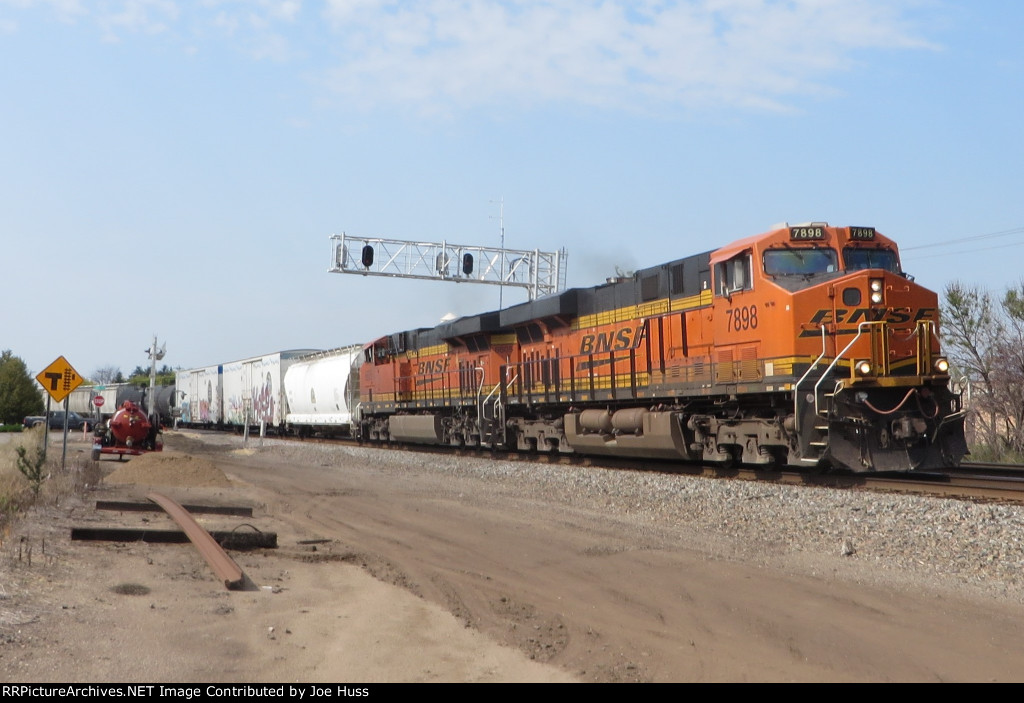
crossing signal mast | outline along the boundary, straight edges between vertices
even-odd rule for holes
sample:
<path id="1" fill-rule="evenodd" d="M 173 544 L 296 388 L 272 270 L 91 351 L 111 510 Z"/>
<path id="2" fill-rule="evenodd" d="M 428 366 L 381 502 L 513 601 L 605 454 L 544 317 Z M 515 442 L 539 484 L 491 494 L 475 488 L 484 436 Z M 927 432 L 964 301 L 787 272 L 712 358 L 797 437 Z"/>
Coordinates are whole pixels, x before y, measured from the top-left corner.
<path id="1" fill-rule="evenodd" d="M 354 237 L 343 234 L 332 236 L 332 265 L 328 272 L 339 273 L 488 284 L 526 288 L 531 300 L 564 290 L 567 253 L 564 248 L 556 252 L 547 252 L 463 245 L 446 242 L 422 242 L 370 237 Z"/>

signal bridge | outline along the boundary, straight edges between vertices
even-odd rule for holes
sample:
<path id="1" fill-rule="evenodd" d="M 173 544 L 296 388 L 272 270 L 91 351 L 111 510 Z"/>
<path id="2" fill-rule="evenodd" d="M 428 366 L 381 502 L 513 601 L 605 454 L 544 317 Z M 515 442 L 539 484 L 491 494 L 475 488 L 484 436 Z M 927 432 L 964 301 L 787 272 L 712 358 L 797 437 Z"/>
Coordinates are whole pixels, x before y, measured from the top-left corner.
<path id="1" fill-rule="evenodd" d="M 328 272 L 339 273 L 475 283 L 526 288 L 532 300 L 564 290 L 567 253 L 564 248 L 556 252 L 546 252 L 454 244 L 447 242 L 418 242 L 384 238 L 352 237 L 344 234 L 332 236 L 332 266 Z"/>

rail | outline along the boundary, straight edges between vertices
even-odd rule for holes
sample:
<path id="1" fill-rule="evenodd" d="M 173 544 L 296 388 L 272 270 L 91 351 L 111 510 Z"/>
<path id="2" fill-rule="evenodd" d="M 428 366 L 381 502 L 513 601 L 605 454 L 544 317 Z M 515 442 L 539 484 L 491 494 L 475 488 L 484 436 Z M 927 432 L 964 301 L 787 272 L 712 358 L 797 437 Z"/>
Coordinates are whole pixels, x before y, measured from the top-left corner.
<path id="1" fill-rule="evenodd" d="M 178 524 L 227 589 L 241 589 L 245 583 L 245 576 L 241 569 L 227 554 L 206 530 L 202 528 L 182 506 L 163 494 L 154 492 L 147 494 L 147 498 L 156 503 Z"/>

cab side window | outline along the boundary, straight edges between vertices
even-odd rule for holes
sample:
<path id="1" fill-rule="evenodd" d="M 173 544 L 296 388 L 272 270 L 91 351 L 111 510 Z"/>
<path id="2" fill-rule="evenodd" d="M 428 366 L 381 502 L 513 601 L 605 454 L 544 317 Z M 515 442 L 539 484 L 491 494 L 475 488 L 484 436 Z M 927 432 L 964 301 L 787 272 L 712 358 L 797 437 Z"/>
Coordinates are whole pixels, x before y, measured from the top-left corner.
<path id="1" fill-rule="evenodd" d="M 744 252 L 724 262 L 716 264 L 715 268 L 716 290 L 719 295 L 730 295 L 739 291 L 750 290 L 752 286 L 751 265 L 751 257 L 749 252 Z"/>

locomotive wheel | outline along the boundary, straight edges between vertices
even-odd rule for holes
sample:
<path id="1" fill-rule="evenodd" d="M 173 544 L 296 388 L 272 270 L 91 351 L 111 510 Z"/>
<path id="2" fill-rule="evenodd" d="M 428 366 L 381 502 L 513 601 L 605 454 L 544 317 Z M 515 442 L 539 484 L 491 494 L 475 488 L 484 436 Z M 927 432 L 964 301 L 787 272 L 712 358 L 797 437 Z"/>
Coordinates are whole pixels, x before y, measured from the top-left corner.
<path id="1" fill-rule="evenodd" d="M 739 467 L 742 462 L 742 448 L 734 445 L 718 445 L 721 447 L 727 447 L 728 457 L 719 462 L 719 465 L 724 469 L 731 469 Z"/>
<path id="2" fill-rule="evenodd" d="M 831 472 L 832 468 L 831 464 L 826 460 L 822 460 L 817 463 L 807 468 L 805 472 L 810 475 L 820 476 Z"/>

